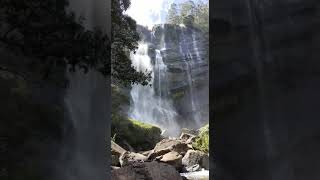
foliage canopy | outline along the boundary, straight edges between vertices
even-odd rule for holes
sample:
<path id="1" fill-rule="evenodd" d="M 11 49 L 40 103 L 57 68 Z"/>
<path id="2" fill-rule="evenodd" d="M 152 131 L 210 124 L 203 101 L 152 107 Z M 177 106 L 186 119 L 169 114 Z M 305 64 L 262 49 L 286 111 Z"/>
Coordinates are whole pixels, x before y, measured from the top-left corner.
<path id="1" fill-rule="evenodd" d="M 138 47 L 138 42 L 140 39 L 139 35 L 136 29 L 137 25 L 134 19 L 129 16 L 123 13 L 130 7 L 130 0 L 112 0 L 112 12 L 111 10 L 112 18 L 112 36 L 111 57 L 112 63 L 111 70 L 112 78 L 113 82 L 128 85 L 135 83 L 139 83 L 143 85 L 147 85 L 151 77 L 151 73 L 139 72 L 135 70 L 130 59 L 130 53 L 135 52 Z"/>
<path id="2" fill-rule="evenodd" d="M 198 28 L 204 31 L 204 32 L 208 32 L 209 30 L 209 3 L 207 2 L 202 2 L 194 3 L 196 2 L 190 0 L 179 4 L 175 4 L 175 3 L 171 4 L 170 8 L 168 11 L 167 19 L 167 23 L 174 24 L 184 24 L 187 26 L 193 26 Z"/>
<path id="3" fill-rule="evenodd" d="M 48 75 L 54 66 L 64 65 L 71 65 L 71 70 L 75 70 L 76 66 L 86 71 L 90 68 L 96 68 L 105 75 L 110 74 L 110 62 L 109 58 L 110 50 L 110 41 L 106 34 L 98 30 L 89 31 L 82 24 L 83 18 L 77 19 L 74 13 L 65 11 L 68 5 L 66 0 L 14 0 L 2 0 L 0 3 L 0 41 L 12 49 L 21 52 L 26 56 L 36 59 L 37 63 L 46 64 L 44 71 L 46 76 Z"/>

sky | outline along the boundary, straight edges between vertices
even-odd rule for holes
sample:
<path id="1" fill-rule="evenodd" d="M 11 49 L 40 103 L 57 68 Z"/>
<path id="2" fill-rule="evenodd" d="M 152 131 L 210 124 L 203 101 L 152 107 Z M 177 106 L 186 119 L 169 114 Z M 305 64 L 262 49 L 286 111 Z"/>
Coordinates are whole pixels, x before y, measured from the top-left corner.
<path id="1" fill-rule="evenodd" d="M 165 22 L 166 16 L 167 13 L 170 6 L 173 2 L 178 3 L 188 1 L 186 0 L 131 0 L 131 4 L 130 8 L 126 11 L 126 13 L 138 22 L 136 23 L 144 26 L 148 26 L 150 28 L 155 24 L 160 24 Z M 199 0 L 194 0 L 194 2 L 201 1 Z"/>

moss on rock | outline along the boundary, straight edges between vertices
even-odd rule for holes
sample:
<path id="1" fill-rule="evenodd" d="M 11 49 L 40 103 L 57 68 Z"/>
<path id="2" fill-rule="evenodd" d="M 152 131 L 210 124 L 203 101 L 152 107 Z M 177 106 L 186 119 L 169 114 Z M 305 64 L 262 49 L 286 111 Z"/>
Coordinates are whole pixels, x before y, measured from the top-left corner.
<path id="1" fill-rule="evenodd" d="M 199 128 L 199 133 L 198 137 L 197 137 L 195 142 L 193 144 L 193 148 L 207 153 L 209 152 L 209 124 L 207 124 L 207 125 L 203 127 L 200 130 Z"/>
<path id="2" fill-rule="evenodd" d="M 112 123 L 111 128 L 112 136 L 115 135 L 115 141 L 121 146 L 126 147 L 125 142 L 132 146 L 135 150 L 139 151 L 143 151 L 152 149 L 156 144 L 158 142 L 161 140 L 161 129 L 155 126 L 131 119 L 115 114 L 113 114 L 112 117 Z"/>

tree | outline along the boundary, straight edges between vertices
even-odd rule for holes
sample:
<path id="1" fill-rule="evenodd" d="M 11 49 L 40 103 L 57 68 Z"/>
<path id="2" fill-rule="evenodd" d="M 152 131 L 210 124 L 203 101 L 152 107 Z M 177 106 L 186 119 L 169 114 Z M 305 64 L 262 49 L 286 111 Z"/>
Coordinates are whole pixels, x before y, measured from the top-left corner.
<path id="1" fill-rule="evenodd" d="M 208 2 L 206 3 L 204 3 L 200 2 L 197 6 L 195 10 L 195 20 L 194 22 L 197 27 L 205 32 L 209 32 L 209 6 Z"/>
<path id="2" fill-rule="evenodd" d="M 167 23 L 174 24 L 179 24 L 183 23 L 187 26 L 192 26 L 200 29 L 204 32 L 207 33 L 209 30 L 209 5 L 208 1 L 204 2 L 199 1 L 201 2 L 196 3 L 192 1 L 188 1 L 183 3 L 177 4 L 172 4 L 168 12 L 167 19 Z"/>
<path id="3" fill-rule="evenodd" d="M 67 0 L 23 0 L 2 0 L 0 3 L 1 22 L 0 33 L 0 41 L 10 48 L 14 50 L 22 51 L 25 56 L 36 58 L 36 63 L 45 65 L 44 73 L 47 78 L 54 66 L 62 66 L 71 65 L 71 70 L 75 70 L 76 66 L 86 71 L 90 68 L 96 68 L 105 75 L 110 74 L 110 63 L 109 59 L 110 47 L 110 42 L 107 35 L 98 30 L 91 31 L 87 30 L 83 27 L 81 19 L 77 20 L 74 13 L 67 13 L 65 9 L 68 5 Z"/>
<path id="4" fill-rule="evenodd" d="M 194 25 L 194 21 L 195 19 L 193 15 L 186 15 L 188 16 L 184 16 L 182 21 L 184 25 L 189 26 L 193 26 Z"/>
<path id="5" fill-rule="evenodd" d="M 111 73 L 113 82 L 118 83 L 125 85 L 129 85 L 135 83 L 139 83 L 143 85 L 147 85 L 151 77 L 151 72 L 139 72 L 135 70 L 130 59 L 130 53 L 135 51 L 138 47 L 139 35 L 136 29 L 137 26 L 135 20 L 128 16 L 123 13 L 129 8 L 130 4 L 130 0 L 112 0 L 112 8 L 111 12 L 112 16 L 112 35 L 111 58 L 112 64 L 111 69 Z"/>
<path id="6" fill-rule="evenodd" d="M 180 4 L 181 13 L 180 11 L 180 13 L 182 17 L 186 17 L 190 15 L 194 15 L 195 14 L 195 10 L 196 6 L 194 2 L 190 0 L 190 1 L 185 2 Z"/>
<path id="7" fill-rule="evenodd" d="M 167 23 L 174 24 L 180 24 L 181 22 L 179 15 L 178 10 L 177 4 L 173 3 L 172 5 L 171 3 L 170 9 L 168 10 L 167 21 L 166 19 Z"/>

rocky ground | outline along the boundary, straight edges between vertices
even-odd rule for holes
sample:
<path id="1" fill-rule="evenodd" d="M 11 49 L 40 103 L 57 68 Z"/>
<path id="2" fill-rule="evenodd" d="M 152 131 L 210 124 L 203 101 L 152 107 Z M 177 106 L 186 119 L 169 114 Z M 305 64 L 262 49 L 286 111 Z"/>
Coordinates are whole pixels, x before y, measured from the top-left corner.
<path id="1" fill-rule="evenodd" d="M 178 138 L 163 138 L 156 144 L 154 148 L 147 151 L 135 151 L 134 147 L 125 149 L 113 141 L 111 141 L 112 163 L 111 170 L 112 168 L 112 179 L 115 180 L 165 180 L 172 180 L 195 179 L 187 176 L 188 173 L 197 172 L 203 170 L 209 170 L 209 155 L 208 150 L 204 149 L 204 132 L 208 132 L 208 125 L 197 131 L 185 129 L 181 129 L 181 136 Z M 203 146 L 198 146 L 201 142 Z"/>

